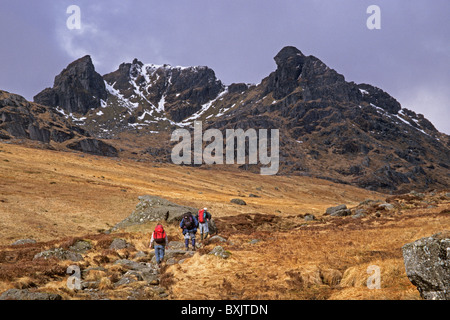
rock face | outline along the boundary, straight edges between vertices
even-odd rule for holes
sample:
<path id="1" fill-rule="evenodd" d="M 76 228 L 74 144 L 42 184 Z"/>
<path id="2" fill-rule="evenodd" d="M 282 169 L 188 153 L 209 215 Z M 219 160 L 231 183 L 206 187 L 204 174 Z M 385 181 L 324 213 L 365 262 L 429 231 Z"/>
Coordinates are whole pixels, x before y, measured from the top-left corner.
<path id="1" fill-rule="evenodd" d="M 111 95 L 115 96 L 116 105 L 125 105 L 139 104 L 139 109 L 134 116 L 139 117 L 148 113 L 150 118 L 153 113 L 175 122 L 180 122 L 201 109 L 203 105 L 215 99 L 224 88 L 223 84 L 217 79 L 213 70 L 207 67 L 173 67 L 169 65 L 162 65 L 144 64 L 135 58 L 132 63 L 122 63 L 117 70 L 104 76 Z"/>
<path id="2" fill-rule="evenodd" d="M 412 243 L 408 243 L 402 247 L 406 273 L 411 282 L 415 285 L 423 298 L 429 300 L 450 300 L 450 231 L 446 231 L 434 235 L 430 237 L 420 239 Z"/>
<path id="3" fill-rule="evenodd" d="M 399 192 L 414 189 L 425 190 L 431 188 L 441 188 L 449 185 L 448 169 L 450 165 L 450 137 L 437 131 L 432 124 L 422 116 L 404 108 L 392 97 L 381 89 L 367 84 L 358 84 L 346 81 L 344 77 L 314 56 L 306 56 L 299 50 L 293 47 L 285 47 L 274 58 L 278 68 L 256 86 L 250 87 L 238 97 L 228 94 L 217 104 L 228 110 L 225 114 L 211 119 L 205 129 L 220 129 L 223 133 L 227 129 L 280 129 L 280 167 L 279 174 L 297 174 L 327 179 L 331 181 L 355 185 L 372 190 Z M 253 170 L 244 166 L 245 170 Z"/>
<path id="4" fill-rule="evenodd" d="M 88 55 L 73 62 L 57 76 L 55 78 L 53 88 L 47 88 L 34 97 L 34 102 L 44 105 L 54 107 L 59 107 L 70 113 L 86 114 L 92 108 L 98 108 L 101 104 L 101 100 L 107 100 L 107 91 L 102 76 L 96 72 L 90 56 Z"/>
<path id="5" fill-rule="evenodd" d="M 19 138 L 30 139 L 47 143 L 51 141 L 59 142 L 63 142 L 76 136 L 86 134 L 84 130 L 73 126 L 66 121 L 60 114 L 44 106 L 29 102 L 23 97 L 0 90 L 0 130 L 4 139 Z"/>
<path id="6" fill-rule="evenodd" d="M 100 140 L 91 138 L 85 138 L 83 139 L 77 140 L 67 144 L 68 148 L 79 151 L 96 155 L 99 155 L 111 157 L 118 157 L 118 152 L 116 148 Z"/>
<path id="7" fill-rule="evenodd" d="M 45 106 L 30 102 L 21 96 L 0 90 L 0 139 L 27 139 L 44 143 L 49 144 L 53 142 L 61 144 L 69 149 L 104 156 L 118 156 L 116 148 L 100 140 L 93 138 L 83 129 L 73 124 L 62 116 L 59 112 L 50 107 Z"/>
<path id="8" fill-rule="evenodd" d="M 134 225 L 142 224 L 151 221 L 165 221 L 169 222 L 181 221 L 181 217 L 184 213 L 189 212 L 193 213 L 195 215 L 197 209 L 191 207 L 179 205 L 157 196 L 143 195 L 138 198 L 139 202 L 132 214 L 125 219 L 114 226 L 112 231 Z"/>

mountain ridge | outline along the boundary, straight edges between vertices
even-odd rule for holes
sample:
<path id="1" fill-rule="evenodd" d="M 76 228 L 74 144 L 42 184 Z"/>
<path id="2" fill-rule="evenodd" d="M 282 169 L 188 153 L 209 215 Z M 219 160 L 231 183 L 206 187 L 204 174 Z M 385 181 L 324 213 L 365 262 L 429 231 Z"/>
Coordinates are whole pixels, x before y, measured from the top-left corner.
<path id="1" fill-rule="evenodd" d="M 423 189 L 448 186 L 450 178 L 449 172 L 450 144 L 449 136 L 438 131 L 431 122 L 422 115 L 402 107 L 398 101 L 380 88 L 367 84 L 358 84 L 346 81 L 345 77 L 312 55 L 307 56 L 295 47 L 289 46 L 281 49 L 275 57 L 276 69 L 256 85 L 241 83 L 225 85 L 217 78 L 213 70 L 205 66 L 191 67 L 173 67 L 169 65 L 144 64 L 136 58 L 130 63 L 122 63 L 117 70 L 103 76 L 104 90 L 95 82 L 87 79 L 99 79 L 89 57 L 82 58 L 72 63 L 55 78 L 55 86 L 36 95 L 35 101 L 44 104 L 50 104 L 45 98 L 45 91 L 70 96 L 77 93 L 81 82 L 80 99 L 74 97 L 75 105 L 51 105 L 97 138 L 108 138 L 112 143 L 125 138 L 131 141 L 140 136 L 160 136 L 151 145 L 144 148 L 135 141 L 129 143 L 136 157 L 145 156 L 162 161 L 170 162 L 170 150 L 172 146 L 167 137 L 167 133 L 181 127 L 191 129 L 194 120 L 202 121 L 205 129 L 215 128 L 221 130 L 240 128 L 280 128 L 280 174 L 309 175 L 376 190 L 403 192 L 412 188 Z M 80 107 L 78 102 L 90 94 L 95 98 L 104 97 L 105 91 L 107 98 Z M 79 82 L 71 80 L 73 73 L 66 70 L 81 72 Z M 243 165 L 241 169 L 257 172 L 253 165 Z M 73 88 L 60 85 L 73 82 Z"/>

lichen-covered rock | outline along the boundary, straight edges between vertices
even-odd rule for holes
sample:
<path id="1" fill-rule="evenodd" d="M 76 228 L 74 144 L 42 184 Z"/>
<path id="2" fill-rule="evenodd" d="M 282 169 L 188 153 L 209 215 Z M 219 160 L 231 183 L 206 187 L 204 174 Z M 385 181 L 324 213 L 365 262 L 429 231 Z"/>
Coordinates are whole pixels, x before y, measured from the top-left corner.
<path id="1" fill-rule="evenodd" d="M 245 201 L 241 199 L 236 198 L 234 199 L 233 199 L 229 202 L 239 205 L 246 205 L 246 202 Z"/>
<path id="2" fill-rule="evenodd" d="M 36 240 L 32 239 L 20 239 L 18 240 L 17 240 L 10 245 L 13 245 L 15 246 L 22 245 L 36 243 Z"/>
<path id="3" fill-rule="evenodd" d="M 420 239 L 412 243 L 408 243 L 402 247 L 406 273 L 411 282 L 415 285 L 423 298 L 429 300 L 450 300 L 450 231 L 445 231 L 429 237 Z"/>
<path id="4" fill-rule="evenodd" d="M 0 296 L 0 300 L 62 300 L 61 296 L 57 294 L 40 292 L 32 292 L 28 290 L 24 289 L 9 289 L 1 294 Z"/>
<path id="5" fill-rule="evenodd" d="M 126 240 L 118 238 L 115 238 L 112 242 L 109 247 L 109 249 L 114 250 L 119 250 L 124 249 L 132 247 L 131 246 Z"/>
<path id="6" fill-rule="evenodd" d="M 229 258 L 231 254 L 230 252 L 225 250 L 222 246 L 217 246 L 208 254 L 213 255 L 214 255 L 223 259 L 225 259 Z"/>
<path id="7" fill-rule="evenodd" d="M 139 202 L 131 215 L 114 226 L 112 230 L 115 230 L 145 223 L 151 221 L 165 221 L 170 222 L 181 221 L 181 217 L 184 213 L 189 212 L 196 213 L 197 209 L 190 207 L 177 204 L 157 196 L 143 195 L 138 198 Z"/>
<path id="8" fill-rule="evenodd" d="M 35 255 L 33 259 L 48 259 L 55 258 L 59 260 L 63 260 L 78 261 L 84 260 L 81 254 L 60 248 L 54 248 L 49 250 L 43 251 Z"/>

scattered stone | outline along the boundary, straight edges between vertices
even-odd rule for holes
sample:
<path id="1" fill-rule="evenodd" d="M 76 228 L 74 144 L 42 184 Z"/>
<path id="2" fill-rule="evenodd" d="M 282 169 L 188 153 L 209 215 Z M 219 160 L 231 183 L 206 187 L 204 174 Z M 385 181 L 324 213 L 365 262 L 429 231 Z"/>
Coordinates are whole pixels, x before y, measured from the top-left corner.
<path id="1" fill-rule="evenodd" d="M 253 239 L 248 243 L 253 244 L 255 244 L 261 241 L 260 239 Z"/>
<path id="2" fill-rule="evenodd" d="M 9 289 L 1 294 L 0 296 L 0 300 L 62 300 L 61 296 L 57 294 L 40 292 L 32 292 L 26 289 Z"/>
<path id="3" fill-rule="evenodd" d="M 316 217 L 312 214 L 307 214 L 304 216 L 304 220 L 307 221 L 312 221 L 316 220 Z"/>
<path id="4" fill-rule="evenodd" d="M 146 253 L 142 251 L 138 251 L 134 256 L 135 259 L 144 258 L 142 257 L 146 257 L 149 255 L 147 254 Z"/>
<path id="5" fill-rule="evenodd" d="M 126 240 L 118 238 L 115 238 L 112 242 L 109 248 L 110 249 L 114 250 L 118 250 L 128 248 L 132 246 L 130 244 L 126 242 Z"/>
<path id="6" fill-rule="evenodd" d="M 358 205 L 361 206 L 373 206 L 378 204 L 381 203 L 381 200 L 377 200 L 367 199 L 363 201 Z"/>
<path id="7" fill-rule="evenodd" d="M 183 249 L 184 247 L 185 246 L 183 242 L 179 241 L 170 241 L 168 245 L 168 248 L 171 249 Z"/>
<path id="8" fill-rule="evenodd" d="M 407 244 L 402 247 L 404 262 L 407 275 L 409 279 L 417 288 L 420 293 L 421 297 L 427 300 L 450 300 L 450 231 L 445 231 L 426 238 L 423 238 Z"/>
<path id="9" fill-rule="evenodd" d="M 20 239 L 11 244 L 12 245 L 16 246 L 17 245 L 21 245 L 33 243 L 36 243 L 36 240 L 32 239 Z"/>
<path id="10" fill-rule="evenodd" d="M 416 192 L 415 190 L 412 190 L 409 194 L 419 199 L 421 199 L 425 198 L 425 194 L 423 193 Z"/>
<path id="11" fill-rule="evenodd" d="M 341 205 L 327 208 L 325 215 L 326 214 L 333 216 L 346 216 L 351 215 L 351 212 L 344 203 Z"/>
<path id="12" fill-rule="evenodd" d="M 239 205 L 246 205 L 246 202 L 245 201 L 241 199 L 236 198 L 234 199 L 233 199 L 229 202 Z"/>
<path id="13" fill-rule="evenodd" d="M 260 196 L 250 193 L 249 196 L 250 197 L 256 198 L 260 198 Z"/>
<path id="14" fill-rule="evenodd" d="M 178 256 L 192 255 L 196 252 L 192 251 L 185 251 L 185 249 L 174 249 L 172 250 L 168 249 L 170 250 L 165 250 L 165 254 L 164 259 L 167 259 L 172 258 Z"/>
<path id="15" fill-rule="evenodd" d="M 379 205 L 378 206 L 379 209 L 383 209 L 389 211 L 394 210 L 395 208 L 395 206 L 389 203 L 383 203 Z"/>
<path id="16" fill-rule="evenodd" d="M 208 239 L 208 243 L 223 242 L 227 242 L 227 239 L 224 238 L 218 235 L 214 235 L 216 236 L 213 236 Z"/>
<path id="17" fill-rule="evenodd" d="M 91 249 L 92 247 L 92 245 L 90 241 L 82 240 L 78 240 L 71 246 L 69 248 L 70 251 L 80 253 L 85 253 Z"/>
<path id="18" fill-rule="evenodd" d="M 114 282 L 114 287 L 116 288 L 123 285 L 127 285 L 134 282 L 139 281 L 135 278 L 128 274 L 125 275 L 115 283 Z"/>
<path id="19" fill-rule="evenodd" d="M 115 261 L 115 264 L 119 264 L 124 266 L 128 268 L 129 269 L 136 270 L 140 270 L 147 267 L 147 265 L 134 261 L 126 259 L 120 259 Z"/>
<path id="20" fill-rule="evenodd" d="M 217 246 L 208 254 L 213 255 L 214 255 L 223 259 L 228 259 L 231 254 L 230 252 L 225 250 L 224 248 L 220 246 Z"/>
<path id="21" fill-rule="evenodd" d="M 366 210 L 362 209 L 358 208 L 360 209 L 356 209 L 355 214 L 351 217 L 356 219 L 358 218 L 361 218 L 366 217 L 367 213 Z"/>
<path id="22" fill-rule="evenodd" d="M 330 207 L 326 209 L 326 214 L 331 215 L 333 215 L 333 213 L 343 210 L 347 209 L 347 206 L 344 204 L 340 205 L 334 207 Z"/>
<path id="23" fill-rule="evenodd" d="M 38 259 L 46 259 L 55 258 L 61 260 L 68 260 L 75 261 L 75 262 L 83 260 L 83 258 L 81 254 L 59 248 L 56 248 L 48 250 L 39 253 L 34 256 L 33 260 Z"/>

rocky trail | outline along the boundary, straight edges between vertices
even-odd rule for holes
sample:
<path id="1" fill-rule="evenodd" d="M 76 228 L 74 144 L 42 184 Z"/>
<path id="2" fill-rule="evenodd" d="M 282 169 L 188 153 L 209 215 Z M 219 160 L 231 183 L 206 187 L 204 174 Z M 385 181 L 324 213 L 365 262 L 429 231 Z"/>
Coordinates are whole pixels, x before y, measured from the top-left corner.
<path id="1" fill-rule="evenodd" d="M 214 218 L 218 233 L 203 241 L 197 241 L 197 251 L 185 251 L 177 220 L 165 223 L 170 242 L 163 265 L 157 267 L 153 250 L 147 247 L 156 222 L 151 215 L 120 230 L 113 228 L 106 232 L 43 242 L 26 239 L 0 247 L 0 300 L 44 300 L 77 299 L 87 300 L 118 299 L 122 300 L 199 299 L 419 299 L 420 295 L 405 273 L 401 247 L 423 236 L 445 231 L 450 225 L 450 194 L 446 192 L 413 193 L 389 197 L 384 200 L 368 200 L 350 208 L 345 205 L 328 208 L 322 215 L 302 214 L 282 217 L 274 214 L 248 213 Z M 155 203 L 169 205 L 164 200 L 146 196 L 142 198 L 131 216 L 145 216 L 144 212 L 160 212 Z M 366 285 L 368 275 L 366 270 L 369 265 L 380 266 L 382 285 L 379 290 L 369 290 Z"/>

